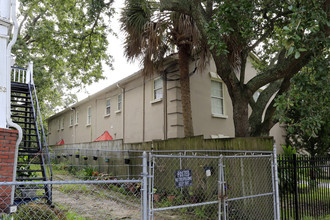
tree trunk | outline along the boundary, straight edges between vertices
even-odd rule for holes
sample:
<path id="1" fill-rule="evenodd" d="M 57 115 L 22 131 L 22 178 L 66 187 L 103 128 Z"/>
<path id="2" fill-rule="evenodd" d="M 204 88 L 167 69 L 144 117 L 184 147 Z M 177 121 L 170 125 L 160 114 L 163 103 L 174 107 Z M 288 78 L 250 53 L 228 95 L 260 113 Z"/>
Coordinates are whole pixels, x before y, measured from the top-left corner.
<path id="1" fill-rule="evenodd" d="M 243 97 L 245 96 L 244 95 L 240 95 L 240 96 L 234 98 L 234 100 L 232 97 L 233 109 L 233 115 L 235 131 L 235 137 L 246 137 L 250 136 L 249 131 L 250 130 L 248 116 L 248 99 Z"/>
<path id="2" fill-rule="evenodd" d="M 179 66 L 180 76 L 181 96 L 182 110 L 184 126 L 184 136 L 186 137 L 190 137 L 194 135 L 193 129 L 192 116 L 191 104 L 190 95 L 190 89 L 189 68 L 189 63 L 190 55 L 191 48 L 190 50 L 190 45 L 184 44 L 179 46 Z"/>

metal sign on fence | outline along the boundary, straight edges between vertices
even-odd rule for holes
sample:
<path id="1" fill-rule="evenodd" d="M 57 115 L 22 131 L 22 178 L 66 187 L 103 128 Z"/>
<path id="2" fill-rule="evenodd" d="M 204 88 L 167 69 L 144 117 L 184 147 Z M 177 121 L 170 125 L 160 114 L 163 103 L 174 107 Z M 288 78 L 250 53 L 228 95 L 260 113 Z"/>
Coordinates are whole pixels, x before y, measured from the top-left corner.
<path id="1" fill-rule="evenodd" d="M 192 170 L 190 169 L 187 169 L 183 170 L 176 170 L 175 173 L 175 186 L 178 188 L 186 187 L 188 186 L 192 186 Z"/>

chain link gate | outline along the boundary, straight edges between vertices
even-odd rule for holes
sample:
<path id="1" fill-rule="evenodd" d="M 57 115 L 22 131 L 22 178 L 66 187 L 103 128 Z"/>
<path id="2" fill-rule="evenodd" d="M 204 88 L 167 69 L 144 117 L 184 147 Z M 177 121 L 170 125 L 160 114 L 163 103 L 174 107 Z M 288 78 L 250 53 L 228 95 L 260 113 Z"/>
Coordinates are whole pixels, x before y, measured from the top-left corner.
<path id="1" fill-rule="evenodd" d="M 253 155 L 256 153 L 237 153 L 231 157 L 226 151 L 226 155 L 220 154 L 220 156 L 197 155 L 197 153 L 192 153 L 192 155 L 158 155 L 150 152 L 149 161 L 149 219 L 154 219 L 155 212 L 164 212 L 168 215 L 182 219 L 253 219 L 257 220 L 262 219 L 279 219 L 278 212 L 276 186 L 276 173 L 273 154 L 272 153 Z"/>
<path id="2" fill-rule="evenodd" d="M 274 159 L 272 154 L 267 155 L 221 156 L 220 162 L 220 184 L 219 201 L 221 204 L 221 208 L 220 219 L 250 219 L 254 220 L 263 219 L 277 219 L 276 190 L 274 168 Z"/>

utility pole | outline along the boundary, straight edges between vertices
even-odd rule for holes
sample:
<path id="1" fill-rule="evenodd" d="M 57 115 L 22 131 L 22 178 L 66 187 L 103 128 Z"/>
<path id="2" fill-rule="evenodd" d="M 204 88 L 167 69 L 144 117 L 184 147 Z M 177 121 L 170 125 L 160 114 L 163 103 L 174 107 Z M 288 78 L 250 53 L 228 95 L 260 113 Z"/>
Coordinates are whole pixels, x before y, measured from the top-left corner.
<path id="1" fill-rule="evenodd" d="M 8 90 L 8 79 L 10 82 L 10 69 L 8 69 L 9 65 L 10 59 L 7 58 L 11 56 L 11 54 L 8 54 L 8 46 L 9 40 L 11 33 L 12 28 L 12 24 L 10 20 L 11 14 L 11 0 L 1 0 L 0 3 L 0 128 L 7 128 L 6 118 L 8 113 L 9 106 L 10 104 L 8 98 L 9 97 L 8 92 L 10 91 L 10 87 Z"/>

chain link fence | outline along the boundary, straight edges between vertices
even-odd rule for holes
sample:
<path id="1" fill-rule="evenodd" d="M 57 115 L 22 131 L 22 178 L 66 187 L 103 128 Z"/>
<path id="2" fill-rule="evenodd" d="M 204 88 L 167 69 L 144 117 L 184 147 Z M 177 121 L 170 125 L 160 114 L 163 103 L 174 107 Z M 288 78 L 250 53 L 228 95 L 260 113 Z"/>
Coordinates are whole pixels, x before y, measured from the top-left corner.
<path id="1" fill-rule="evenodd" d="M 218 214 L 218 172 L 219 157 L 197 156 L 160 155 L 152 155 L 152 165 L 150 169 L 152 176 L 151 183 L 152 189 L 150 189 L 152 198 L 151 201 L 151 215 L 155 212 L 177 209 L 176 215 L 180 214 L 186 218 L 195 217 L 206 219 L 214 219 Z"/>
<path id="2" fill-rule="evenodd" d="M 63 180 L 66 176 L 75 177 L 81 179 L 94 179 L 98 180 L 100 179 L 104 180 L 109 179 L 136 179 L 141 177 L 142 169 L 142 151 L 116 151 L 104 150 L 82 149 L 62 149 L 50 152 L 51 163 L 54 171 L 53 180 Z M 60 170 L 68 172 L 57 172 Z"/>
<path id="3" fill-rule="evenodd" d="M 224 213 L 227 219 L 247 219 L 251 220 L 268 219 L 274 219 L 276 207 L 274 206 L 275 196 L 275 186 L 273 180 L 274 175 L 273 164 L 273 159 L 272 155 L 249 155 L 247 156 L 224 156 L 222 161 L 223 167 L 223 185 L 225 197 L 224 196 L 225 202 Z"/>
<path id="4" fill-rule="evenodd" d="M 274 159 L 272 152 L 210 151 L 173 151 L 149 152 L 149 157 L 141 151 L 103 151 L 83 149 L 63 149 L 50 152 L 53 174 L 52 181 L 12 182 L 0 182 L 0 219 L 123 219 L 224 219 L 243 220 L 276 219 L 275 215 L 276 203 Z M 42 197 L 46 187 L 51 189 L 51 200 Z M 15 197 L 12 202 L 11 193 L 14 189 Z M 33 169 L 33 164 L 28 165 Z"/>
<path id="5" fill-rule="evenodd" d="M 273 154 L 269 152 L 215 152 L 177 152 L 177 154 L 167 155 L 160 155 L 156 153 L 150 154 L 150 171 L 151 176 L 149 186 L 149 215 L 152 220 L 155 213 L 163 212 L 172 213 L 172 215 L 179 215 L 183 219 L 235 219 L 243 220 L 276 219 L 276 189 L 274 179 L 275 175 Z"/>
<path id="6" fill-rule="evenodd" d="M 43 181 L 0 182 L 0 219 L 65 219 L 77 219 L 81 220 L 90 219 L 143 219 L 143 214 L 142 209 L 143 205 L 142 195 L 146 184 L 142 181 L 147 180 L 147 172 L 143 173 L 143 168 L 147 170 L 147 159 L 146 154 L 143 158 L 143 152 L 133 152 L 128 154 L 126 151 L 114 151 L 100 152 L 94 155 L 94 151 L 70 150 L 71 151 L 51 152 L 50 157 L 52 164 L 53 175 L 51 180 Z M 25 174 L 31 175 L 38 179 L 39 172 L 33 172 L 35 164 L 31 163 L 26 165 L 30 168 L 31 172 Z M 45 196 L 45 189 L 51 189 L 51 198 Z M 14 191 L 14 198 L 11 198 L 11 191 Z"/>
<path id="7" fill-rule="evenodd" d="M 122 219 L 126 218 L 133 219 L 141 219 L 141 180 L 134 181 L 130 180 L 126 181 L 122 180 L 121 181 L 115 180 L 79 181 L 75 181 L 19 182 L 0 183 L 0 198 L 10 198 L 10 195 L 6 191 L 14 185 L 16 186 L 18 191 L 23 195 L 25 200 L 15 201 L 13 206 L 3 207 L 2 211 L 7 212 L 0 215 L 2 219 L 16 219 L 21 220 L 34 219 L 38 220 L 49 219 L 79 219 L 83 220 L 92 219 Z M 50 183 L 53 187 L 52 194 L 52 202 L 50 205 L 47 200 L 39 197 L 38 196 L 40 186 L 43 186 Z M 24 191 L 19 191 L 22 185 L 29 185 L 29 191 L 24 187 Z"/>

